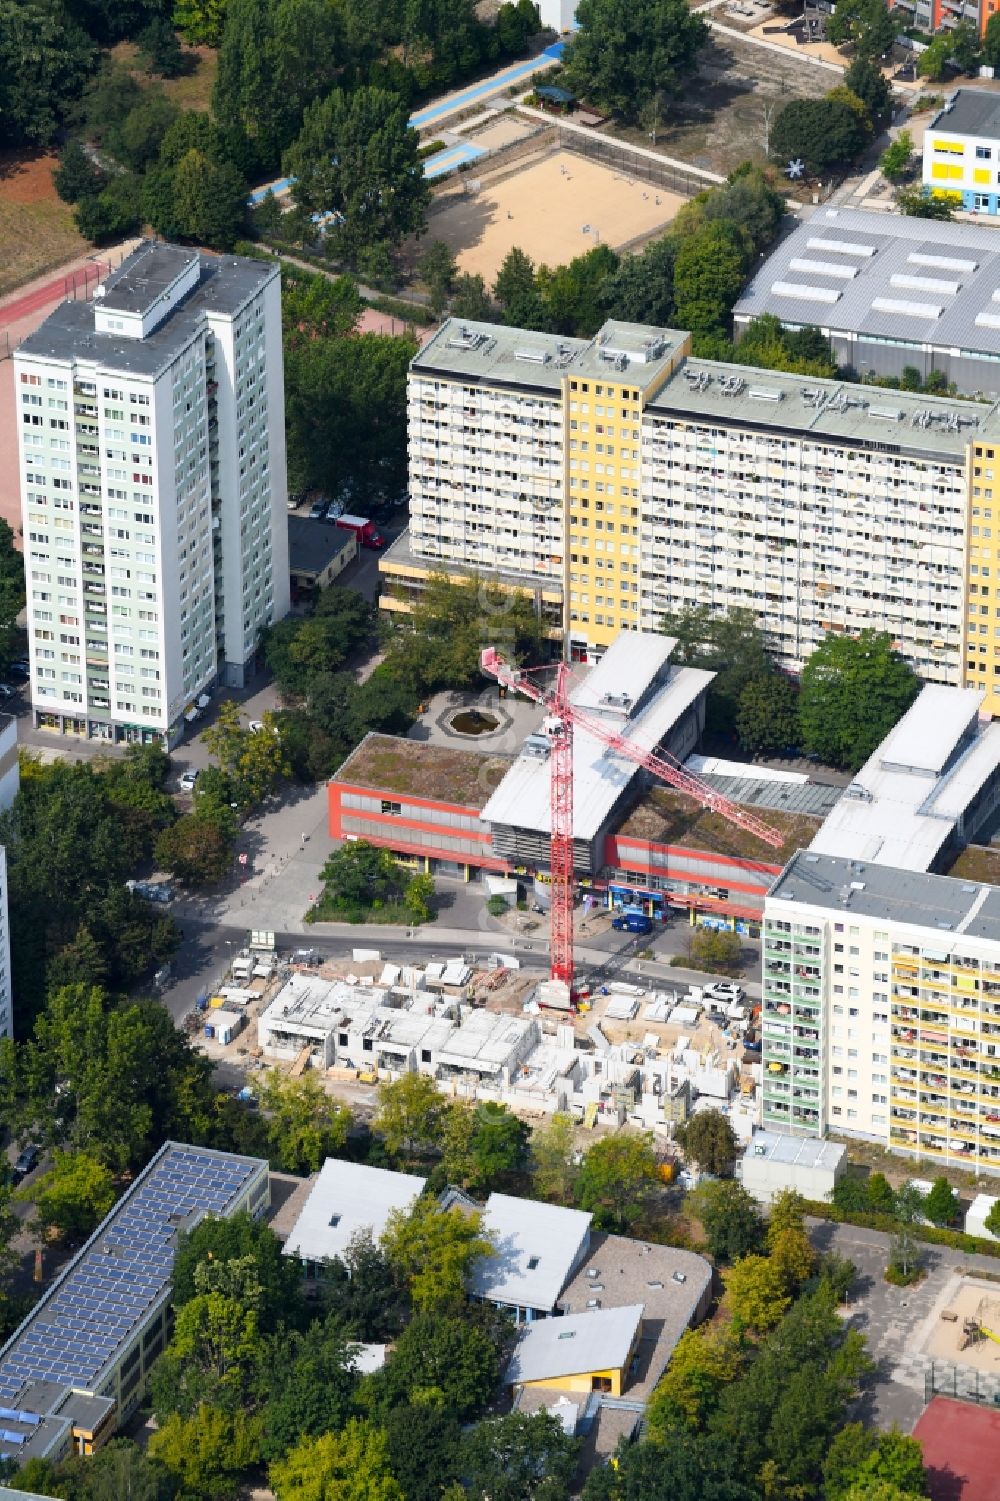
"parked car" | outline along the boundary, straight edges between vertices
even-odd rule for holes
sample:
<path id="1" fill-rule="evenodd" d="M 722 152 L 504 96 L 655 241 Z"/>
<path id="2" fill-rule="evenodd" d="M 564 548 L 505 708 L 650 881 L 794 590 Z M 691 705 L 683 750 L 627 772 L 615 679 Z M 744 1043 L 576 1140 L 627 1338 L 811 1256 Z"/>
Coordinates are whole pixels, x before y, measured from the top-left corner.
<path id="1" fill-rule="evenodd" d="M 179 780 L 178 787 L 183 792 L 193 792 L 199 775 L 199 770 L 195 769 L 189 769 L 182 774 Z"/>
<path id="2" fill-rule="evenodd" d="M 739 985 L 729 982 L 713 982 L 703 988 L 703 993 L 706 999 L 713 1002 L 732 1003 L 740 1001 L 743 997 L 744 992 Z"/>
<path id="3" fill-rule="evenodd" d="M 314 501 L 310 507 L 308 514 L 309 519 L 317 520 L 324 519 L 326 514 L 327 504 L 325 500 L 322 499 Z"/>
<path id="4" fill-rule="evenodd" d="M 16 679 L 27 679 L 30 674 L 30 661 L 26 658 L 20 658 L 11 663 L 8 670 L 10 676 Z"/>
<path id="5" fill-rule="evenodd" d="M 344 513 L 344 505 L 342 501 L 338 500 L 333 500 L 328 503 L 324 519 L 331 524 L 337 522 Z"/>
<path id="6" fill-rule="evenodd" d="M 0 682 L 0 700 L 5 700 L 16 696 L 18 689 L 6 683 Z"/>
<path id="7" fill-rule="evenodd" d="M 18 1183 L 32 1171 L 39 1161 L 39 1149 L 37 1145 L 30 1143 L 20 1152 L 15 1162 L 13 1170 L 13 1181 Z"/>

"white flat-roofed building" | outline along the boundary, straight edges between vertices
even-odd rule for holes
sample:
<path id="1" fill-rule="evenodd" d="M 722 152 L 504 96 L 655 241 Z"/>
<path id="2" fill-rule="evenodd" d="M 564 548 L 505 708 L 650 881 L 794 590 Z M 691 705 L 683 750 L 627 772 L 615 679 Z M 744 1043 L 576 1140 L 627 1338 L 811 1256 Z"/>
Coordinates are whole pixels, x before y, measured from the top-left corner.
<path id="1" fill-rule="evenodd" d="M 518 1066 L 542 1041 L 537 1019 L 516 1017 L 480 1010 L 471 1010 L 439 1045 L 433 1060 L 442 1078 L 463 1074 L 477 1076 L 484 1082 L 497 1077 L 507 1083 Z"/>
<path id="2" fill-rule="evenodd" d="M 983 89 L 959 88 L 950 96 L 925 128 L 923 140 L 922 183 L 935 196 L 953 200 L 957 206 L 972 212 L 996 215 L 1000 201 L 1000 178 L 997 173 L 1000 162 L 1000 108 L 995 94 Z"/>
<path id="3" fill-rule="evenodd" d="M 740 1175 L 744 1187 L 761 1203 L 768 1204 L 783 1190 L 793 1190 L 812 1201 L 828 1200 L 847 1165 L 847 1151 L 844 1145 L 814 1138 L 786 1135 L 760 1130 L 755 1132 L 740 1162 Z"/>
<path id="4" fill-rule="evenodd" d="M 928 685 L 853 779 L 810 843 L 811 852 L 864 860 L 911 871 L 928 871 L 969 841 L 994 817 L 1000 798 L 1000 724 L 982 724 L 978 716 L 984 697 L 982 691 Z"/>
<path id="5" fill-rule="evenodd" d="M 794 856 L 766 898 L 762 943 L 763 1125 L 773 1132 L 822 1136 L 827 1130 L 874 1140 L 891 1149 L 976 1172 L 1000 1173 L 1000 887 L 972 881 L 802 850 Z"/>
<path id="6" fill-rule="evenodd" d="M 997 1235 L 986 1227 L 986 1221 L 997 1202 L 997 1197 L 981 1193 L 975 1196 L 966 1213 L 964 1223 L 965 1234 L 988 1240 L 1000 1239 Z"/>
<path id="7" fill-rule="evenodd" d="M 308 1275 L 324 1264 L 344 1256 L 354 1237 L 368 1232 L 378 1244 L 393 1211 L 407 1214 L 424 1190 L 427 1179 L 338 1159 L 327 1158 L 283 1247 L 283 1254 L 295 1257 L 304 1263 Z"/>
<path id="8" fill-rule="evenodd" d="M 174 743 L 192 702 L 213 683 L 242 687 L 263 629 L 288 612 L 289 590 L 279 270 L 271 264 L 145 241 L 87 302 L 65 301 L 17 348 L 15 363 L 33 710 L 37 725 L 91 738 Z"/>
<path id="9" fill-rule="evenodd" d="M 483 1230 L 493 1244 L 496 1254 L 473 1265 L 468 1291 L 472 1296 L 512 1310 L 519 1323 L 550 1315 L 556 1310 L 561 1292 L 588 1251 L 592 1216 L 588 1213 L 493 1192 L 483 1210 Z"/>
<path id="10" fill-rule="evenodd" d="M 678 760 L 683 760 L 696 745 L 704 725 L 704 697 L 713 674 L 699 669 L 672 665 L 669 660 L 677 641 L 653 632 L 621 633 L 571 696 L 573 703 L 644 752 L 663 746 Z M 593 875 L 603 863 L 603 837 L 628 798 L 650 779 L 635 760 L 611 749 L 584 726 L 575 725 L 573 741 L 574 773 L 573 828 L 576 869 Z M 494 852 L 516 863 L 547 865 L 551 818 L 548 742 L 540 736 L 529 736 L 518 757 L 482 810 L 482 820 L 490 825 Z"/>

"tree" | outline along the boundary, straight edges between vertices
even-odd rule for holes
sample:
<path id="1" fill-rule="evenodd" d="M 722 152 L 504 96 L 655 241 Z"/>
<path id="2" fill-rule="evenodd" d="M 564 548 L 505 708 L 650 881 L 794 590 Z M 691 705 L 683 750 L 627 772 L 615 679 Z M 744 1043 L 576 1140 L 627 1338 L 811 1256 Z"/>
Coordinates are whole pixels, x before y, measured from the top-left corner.
<path id="1" fill-rule="evenodd" d="M 522 1171 L 526 1163 L 529 1128 L 503 1104 L 486 1101 L 476 1105 L 472 1115 L 472 1129 L 469 1147 L 471 1171 L 469 1185 L 475 1191 L 485 1193 L 500 1185 L 507 1183 Z"/>
<path id="2" fill-rule="evenodd" d="M 435 885 L 432 877 L 427 874 L 418 874 L 408 880 L 403 890 L 402 899 L 409 921 L 415 925 L 431 921 L 435 914 L 431 904 L 435 895 Z"/>
<path id="3" fill-rule="evenodd" d="M 602 304 L 607 313 L 627 321 L 647 323 L 657 326 L 671 326 L 675 318 L 674 269 L 678 242 L 669 234 L 648 243 L 639 254 L 626 254 L 621 257 L 617 270 L 606 278 L 601 289 Z"/>
<path id="4" fill-rule="evenodd" d="M 352 1417 L 342 1431 L 305 1438 L 283 1458 L 270 1466 L 269 1479 L 278 1501 L 403 1501 L 403 1491 L 389 1468 L 386 1432 L 363 1420 Z"/>
<path id="5" fill-rule="evenodd" d="M 817 1259 L 804 1228 L 790 1226 L 772 1232 L 769 1226 L 768 1242 L 770 1259 L 782 1278 L 783 1283 L 790 1296 L 795 1296 L 813 1273 Z"/>
<path id="6" fill-rule="evenodd" d="M 574 1196 L 577 1173 L 573 1117 L 563 1112 L 555 1112 L 547 1122 L 536 1127 L 532 1133 L 530 1144 L 534 1196 L 551 1202 L 566 1203 Z"/>
<path id="7" fill-rule="evenodd" d="M 887 1215 L 895 1215 L 897 1197 L 884 1174 L 877 1172 L 870 1174 L 866 1186 L 867 1206 L 871 1212 Z"/>
<path id="8" fill-rule="evenodd" d="M 350 589 L 332 588 L 321 593 L 313 614 L 304 619 L 286 618 L 270 628 L 263 641 L 265 660 L 285 699 L 308 702 L 313 682 L 338 669 L 370 639 L 373 626 L 373 608 L 361 595 Z"/>
<path id="9" fill-rule="evenodd" d="M 342 1150 L 346 1143 L 352 1119 L 351 1110 L 328 1095 L 315 1073 L 307 1072 L 296 1079 L 267 1069 L 253 1081 L 253 1089 L 267 1118 L 270 1153 L 276 1165 L 289 1172 L 316 1172 L 324 1160 Z"/>
<path id="10" fill-rule="evenodd" d="M 389 1461 L 392 1471 L 402 1486 L 406 1501 L 441 1501 L 442 1493 L 457 1480 L 461 1433 L 461 1428 L 453 1412 L 422 1402 L 393 1407 L 388 1413 L 385 1422 Z"/>
<path id="11" fill-rule="evenodd" d="M 738 935 L 723 929 L 714 928 L 701 924 L 686 935 L 686 943 L 691 962 L 695 968 L 702 967 L 710 971 L 734 972 L 739 970 L 742 959 L 742 944 Z"/>
<path id="12" fill-rule="evenodd" d="M 137 231 L 141 226 L 139 179 L 128 174 L 111 178 L 101 192 L 81 199 L 74 212 L 74 222 L 81 235 L 97 244 L 107 243 Z"/>
<path id="13" fill-rule="evenodd" d="M 174 825 L 161 833 L 156 844 L 156 859 L 159 866 L 169 872 L 184 885 L 194 889 L 204 889 L 218 885 L 232 869 L 235 829 L 211 815 L 197 810 L 180 817 Z"/>
<path id="14" fill-rule="evenodd" d="M 431 308 L 436 317 L 440 317 L 446 306 L 457 272 L 457 261 L 454 253 L 444 241 L 434 239 L 421 256 L 418 268 L 422 279 L 427 286 L 431 297 Z"/>
<path id="15" fill-rule="evenodd" d="M 240 172 L 232 163 L 216 164 L 197 150 L 190 150 L 173 170 L 173 199 L 174 233 L 176 237 L 207 245 L 218 250 L 231 249 L 242 224 L 245 212 L 246 184 Z"/>
<path id="16" fill-rule="evenodd" d="M 183 1494 L 211 1501 L 227 1501 L 245 1471 L 259 1458 L 261 1420 L 259 1416 L 203 1404 L 188 1418 L 172 1412 L 159 1426 L 148 1442 L 150 1456 L 160 1462 L 181 1487 Z"/>
<path id="17" fill-rule="evenodd" d="M 685 664 L 712 671 L 715 675 L 708 691 L 707 724 L 716 734 L 734 734 L 742 694 L 750 683 L 773 674 L 775 670 L 762 630 L 752 610 L 744 607 L 734 607 L 722 613 L 714 613 L 710 607 L 702 605 L 663 615 L 660 622 L 661 631 L 677 640 L 675 658 Z"/>
<path id="18" fill-rule="evenodd" d="M 228 0 L 175 0 L 173 18 L 176 27 L 190 44 L 217 48 L 221 42 Z"/>
<path id="19" fill-rule="evenodd" d="M 763 752 L 781 752 L 797 745 L 799 732 L 796 689 L 791 680 L 777 671 L 752 679 L 740 693 L 735 721 L 737 735 L 742 749 L 752 754 Z"/>
<path id="20" fill-rule="evenodd" d="M 491 641 L 499 643 L 506 655 L 523 664 L 539 660 L 543 632 L 531 598 L 522 592 L 505 591 L 490 581 L 473 577 L 459 580 L 440 574 L 431 575 L 412 612 L 387 637 L 386 667 L 393 677 L 424 696 L 447 684 L 456 689 L 482 683 L 480 664 L 484 625 L 487 621 Z"/>
<path id="21" fill-rule="evenodd" d="M 842 0 L 828 20 L 826 30 L 827 39 L 836 45 L 853 44 L 856 58 L 872 59 L 884 56 L 891 48 L 895 36 L 896 24 L 883 0 Z"/>
<path id="22" fill-rule="evenodd" d="M 305 1332 L 288 1334 L 283 1330 L 270 1341 L 269 1377 L 270 1395 L 267 1405 L 267 1419 L 262 1447 L 264 1460 L 279 1459 L 304 1438 L 342 1429 L 352 1415 L 357 1378 L 353 1365 L 355 1350 L 336 1317 L 313 1323 Z"/>
<path id="23" fill-rule="evenodd" d="M 993 1202 L 987 1215 L 984 1220 L 984 1226 L 987 1231 L 998 1238 L 1000 1238 L 1000 1197 Z"/>
<path id="24" fill-rule="evenodd" d="M 650 1134 L 622 1134 L 604 1136 L 590 1148 L 583 1159 L 576 1185 L 577 1200 L 581 1208 L 594 1212 L 596 1227 L 626 1232 L 643 1216 L 648 1197 L 659 1182 L 658 1166 Z"/>
<path id="25" fill-rule="evenodd" d="M 546 312 L 537 286 L 535 266 L 530 257 L 518 247 L 513 247 L 506 255 L 498 271 L 493 288 L 493 296 L 501 310 L 504 323 L 516 327 L 544 329 L 547 324 Z"/>
<path id="26" fill-rule="evenodd" d="M 679 1424 L 696 1431 L 702 1428 L 717 1404 L 721 1392 L 738 1375 L 742 1362 L 739 1342 L 729 1327 L 684 1331 L 671 1356 L 669 1364 L 654 1391 L 647 1407 L 647 1420 L 651 1438 L 660 1444 L 671 1441 L 673 1432 Z"/>
<path id="27" fill-rule="evenodd" d="M 333 1259 L 324 1270 L 324 1303 L 331 1319 L 336 1319 L 351 1337 L 365 1342 L 384 1343 L 398 1335 L 409 1312 L 409 1293 L 402 1273 L 390 1263 L 381 1248 L 373 1240 L 369 1230 L 354 1233 L 342 1257 Z"/>
<path id="28" fill-rule="evenodd" d="M 949 197 L 936 195 L 927 187 L 917 185 L 912 188 L 898 191 L 895 199 L 897 207 L 903 215 L 945 221 L 949 221 L 953 218 L 955 200 Z"/>
<path id="29" fill-rule="evenodd" d="M 56 1151 L 51 1168 L 18 1197 L 33 1199 L 40 1225 L 70 1239 L 82 1239 L 98 1224 L 111 1209 L 116 1197 L 113 1175 L 105 1166 L 86 1153 Z"/>
<path id="30" fill-rule="evenodd" d="M 266 710 L 262 717 L 263 730 L 255 733 L 241 726 L 238 705 L 228 698 L 221 703 L 214 723 L 205 730 L 202 738 L 210 754 L 216 758 L 220 768 L 229 779 L 240 807 L 245 809 L 257 806 L 265 800 L 281 777 L 288 774 L 288 766 L 274 714 Z"/>
<path id="31" fill-rule="evenodd" d="M 154 14 L 135 38 L 140 55 L 144 58 L 148 71 L 163 78 L 174 78 L 184 70 L 184 57 L 174 27 L 166 16 Z"/>
<path id="32" fill-rule="evenodd" d="M 779 1323 L 791 1301 L 781 1269 L 769 1257 L 750 1255 L 737 1262 L 726 1274 L 726 1295 L 734 1317 L 752 1329 L 761 1333 L 773 1328 Z"/>
<path id="33" fill-rule="evenodd" d="M 324 890 L 318 906 L 324 913 L 336 914 L 362 913 L 399 900 L 403 882 L 401 867 L 389 851 L 379 849 L 362 840 L 357 840 L 333 852 L 320 872 Z"/>
<path id="34" fill-rule="evenodd" d="M 674 292 L 677 318 L 681 326 L 695 333 L 710 333 L 723 328 L 742 287 L 748 264 L 748 238 L 740 226 L 724 221 L 709 223 L 696 232 L 684 238 L 676 254 L 674 270 Z"/>
<path id="35" fill-rule="evenodd" d="M 949 1226 L 954 1224 L 958 1217 L 960 1209 L 959 1198 L 944 1176 L 935 1179 L 932 1188 L 924 1200 L 923 1213 L 935 1226 Z"/>
<path id="36" fill-rule="evenodd" d="M 842 99 L 827 98 L 818 99 L 801 98 L 792 100 L 780 112 L 773 123 L 770 140 L 772 158 L 777 161 L 801 159 L 811 176 L 822 176 L 826 171 L 851 164 L 868 143 L 869 133 L 857 111 Z"/>
<path id="37" fill-rule="evenodd" d="M 292 194 L 303 211 L 341 214 L 330 236 L 340 254 L 355 263 L 362 252 L 376 246 L 397 246 L 406 235 L 423 230 L 429 193 L 418 156 L 418 135 L 408 127 L 406 111 L 398 96 L 383 90 L 361 87 L 349 94 L 337 89 L 306 107 L 301 132 L 285 154 L 284 169 L 296 179 Z"/>
<path id="38" fill-rule="evenodd" d="M 105 185 L 107 179 L 94 165 L 79 141 L 71 140 L 61 152 L 58 167 L 53 175 L 53 181 L 57 194 L 65 203 L 76 204 L 83 198 L 97 195 Z"/>
<path id="39" fill-rule="evenodd" d="M 484 1257 L 495 1254 L 492 1244 L 482 1231 L 482 1217 L 479 1213 L 466 1214 L 457 1209 L 443 1210 L 435 1199 L 423 1195 L 406 1215 L 399 1210 L 391 1211 L 381 1243 L 388 1259 L 407 1278 L 414 1306 L 425 1312 L 460 1307 L 464 1300 L 466 1281 L 475 1263 Z"/>
<path id="40" fill-rule="evenodd" d="M 606 284 L 618 267 L 619 257 L 608 245 L 600 244 L 566 264 L 552 269 L 544 265 L 539 268 L 536 280 L 538 292 L 546 311 L 545 322 L 553 331 L 581 337 L 592 337 L 598 330 L 606 317 L 604 309 Z"/>
<path id="41" fill-rule="evenodd" d="M 293 1258 L 283 1256 L 281 1243 L 269 1226 L 255 1220 L 246 1212 L 227 1218 L 206 1216 L 190 1231 L 184 1231 L 179 1234 L 172 1272 L 172 1300 L 175 1310 L 180 1308 L 197 1296 L 200 1270 L 206 1267 L 225 1268 L 230 1264 L 251 1269 L 256 1290 L 255 1307 L 260 1330 L 264 1335 L 298 1325 L 304 1320 L 305 1306 L 302 1298 L 300 1269 Z"/>
<path id="42" fill-rule="evenodd" d="M 934 37 L 917 58 L 916 67 L 917 75 L 936 82 L 945 76 L 952 53 L 952 46 L 950 37 L 944 33 Z"/>
<path id="43" fill-rule="evenodd" d="M 962 72 L 970 76 L 976 75 L 981 62 L 983 49 L 978 26 L 963 18 L 950 33 L 951 58 Z"/>
<path id="44" fill-rule="evenodd" d="M 788 1230 L 803 1231 L 805 1226 L 806 1202 L 802 1195 L 793 1189 L 786 1188 L 779 1191 L 771 1202 L 767 1219 L 767 1240 L 769 1249 L 773 1249 L 776 1237 Z"/>
<path id="45" fill-rule="evenodd" d="M 696 1162 L 702 1170 L 720 1176 L 728 1173 L 739 1148 L 735 1134 L 727 1118 L 719 1110 L 708 1110 L 696 1114 L 676 1129 L 675 1136 L 687 1156 Z"/>
<path id="46" fill-rule="evenodd" d="M 370 1393 L 375 1409 L 386 1417 L 400 1405 L 420 1405 L 451 1413 L 460 1423 L 481 1410 L 492 1397 L 500 1374 L 500 1349 L 482 1319 L 464 1308 L 453 1314 L 418 1312 L 403 1331 L 384 1369 L 376 1374 Z"/>
<path id="47" fill-rule="evenodd" d="M 568 87 L 633 124 L 657 94 L 677 96 L 684 81 L 695 71 L 698 53 L 707 40 L 708 27 L 679 0 L 580 0 L 576 15 L 578 29 L 565 60 Z"/>
<path id="48" fill-rule="evenodd" d="M 860 1497 L 870 1497 L 875 1501 L 881 1495 L 878 1486 L 892 1486 L 904 1501 L 927 1494 L 928 1484 L 919 1441 L 894 1429 L 881 1434 L 860 1423 L 850 1423 L 833 1437 L 823 1466 L 824 1492 L 829 1501 L 860 1501 Z"/>
<path id="49" fill-rule="evenodd" d="M 447 1106 L 433 1079 L 421 1073 L 405 1073 L 396 1080 L 380 1084 L 378 1092 L 378 1107 L 374 1124 L 392 1155 L 425 1156 L 440 1146 L 443 1122 Z"/>
<path id="50" fill-rule="evenodd" d="M 452 290 L 451 303 L 452 315 L 456 318 L 479 321 L 495 321 L 496 311 L 488 293 L 483 277 L 478 274 L 462 273 L 455 278 Z"/>
<path id="51" fill-rule="evenodd" d="M 799 703 L 802 749 L 818 755 L 825 763 L 855 771 L 864 763 L 917 696 L 921 687 L 912 669 L 894 649 L 890 635 L 866 627 L 856 636 L 831 633 L 813 653 L 802 670 Z"/>
<path id="52" fill-rule="evenodd" d="M 59 0 L 6 0 L 0 12 L 0 144 L 13 147 L 51 141 L 70 103 L 76 100 L 95 60 L 95 48 L 84 30 L 71 17 L 70 9 Z"/>
<path id="53" fill-rule="evenodd" d="M 742 1185 L 732 1181 L 709 1181 L 699 1186 L 691 1196 L 691 1206 L 704 1229 L 709 1249 L 716 1262 L 735 1261 L 760 1249 L 764 1239 L 764 1227 L 754 1200 Z"/>
<path id="54" fill-rule="evenodd" d="M 61 1467 L 70 1481 L 72 1495 L 80 1501 L 136 1501 L 173 1501 L 175 1486 L 169 1474 L 161 1464 L 138 1448 L 131 1440 L 116 1437 L 103 1446 L 96 1455 L 65 1461 Z"/>
<path id="55" fill-rule="evenodd" d="M 197 1293 L 177 1312 L 173 1334 L 156 1367 L 152 1385 L 153 1405 L 159 1419 L 173 1413 L 190 1420 L 204 1403 L 234 1413 L 253 1405 L 254 1388 L 260 1385 L 264 1349 L 255 1305 L 260 1295 L 251 1265 L 229 1262 L 228 1270 L 240 1272 L 238 1297 L 217 1291 Z"/>
<path id="56" fill-rule="evenodd" d="M 138 102 L 121 121 L 105 131 L 105 144 L 124 165 L 136 172 L 143 172 L 159 155 L 162 141 L 166 132 L 177 117 L 177 108 L 170 99 L 158 92 L 151 91 Z"/>
<path id="57" fill-rule="evenodd" d="M 1000 68 L 1000 12 L 992 12 L 988 18 L 983 39 L 983 63 L 995 69 Z"/>
<path id="58" fill-rule="evenodd" d="M 864 103 L 874 127 L 884 126 L 892 116 L 892 95 L 891 88 L 880 67 L 868 58 L 856 56 L 844 75 L 844 85 Z"/>
<path id="59" fill-rule="evenodd" d="M 514 1412 L 502 1417 L 489 1418 L 475 1426 L 466 1437 L 462 1446 L 461 1467 L 470 1496 L 476 1501 L 562 1501 L 569 1496 L 581 1441 L 567 1435 L 560 1420 L 547 1411 L 531 1413 Z"/>
<path id="60" fill-rule="evenodd" d="M 879 160 L 880 169 L 887 180 L 894 183 L 902 180 L 908 175 L 913 157 L 913 141 L 909 131 L 904 128 L 883 152 Z"/>

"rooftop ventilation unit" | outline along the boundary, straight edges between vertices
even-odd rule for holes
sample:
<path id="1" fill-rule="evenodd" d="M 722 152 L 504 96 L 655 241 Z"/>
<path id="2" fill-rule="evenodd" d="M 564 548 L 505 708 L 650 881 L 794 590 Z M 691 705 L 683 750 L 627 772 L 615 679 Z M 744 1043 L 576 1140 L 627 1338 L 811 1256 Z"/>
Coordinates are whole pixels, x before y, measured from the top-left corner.
<path id="1" fill-rule="evenodd" d="M 521 348 L 515 350 L 514 355 L 516 361 L 541 365 L 547 364 L 551 357 L 549 351 Z"/>
<path id="2" fill-rule="evenodd" d="M 735 375 L 719 377 L 719 393 L 728 397 L 737 397 L 745 390 L 746 382 L 742 377 Z"/>
<path id="3" fill-rule="evenodd" d="M 460 326 L 457 333 L 452 334 L 447 341 L 447 347 L 471 352 L 480 349 L 487 341 L 489 337 L 485 332 L 469 328 L 465 326 Z"/>
<path id="4" fill-rule="evenodd" d="M 749 399 L 760 401 L 775 402 L 773 403 L 781 402 L 784 398 L 784 392 L 780 390 L 771 388 L 750 388 L 747 394 Z"/>
<path id="5" fill-rule="evenodd" d="M 868 408 L 868 416 L 874 419 L 888 421 L 897 422 L 901 420 L 903 413 L 898 409 L 873 405 Z"/>

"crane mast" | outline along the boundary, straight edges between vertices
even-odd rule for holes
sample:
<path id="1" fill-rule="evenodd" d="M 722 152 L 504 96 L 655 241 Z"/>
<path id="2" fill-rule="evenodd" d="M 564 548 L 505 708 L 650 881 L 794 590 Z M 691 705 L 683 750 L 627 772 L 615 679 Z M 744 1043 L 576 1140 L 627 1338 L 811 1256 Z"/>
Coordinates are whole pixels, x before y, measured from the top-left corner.
<path id="1" fill-rule="evenodd" d="M 563 982 L 572 991 L 574 970 L 573 947 L 573 755 L 574 727 L 580 727 L 611 750 L 644 767 L 663 782 L 683 792 L 772 847 L 781 847 L 784 836 L 692 774 L 672 757 L 643 748 L 596 715 L 573 705 L 569 697 L 570 673 L 566 663 L 558 664 L 554 681 L 548 688 L 537 683 L 524 671 L 507 663 L 492 646 L 481 652 L 481 669 L 509 689 L 533 700 L 547 710 L 541 731 L 549 741 L 551 846 L 550 851 L 551 890 L 550 903 L 551 929 L 550 952 L 550 978 Z"/>

